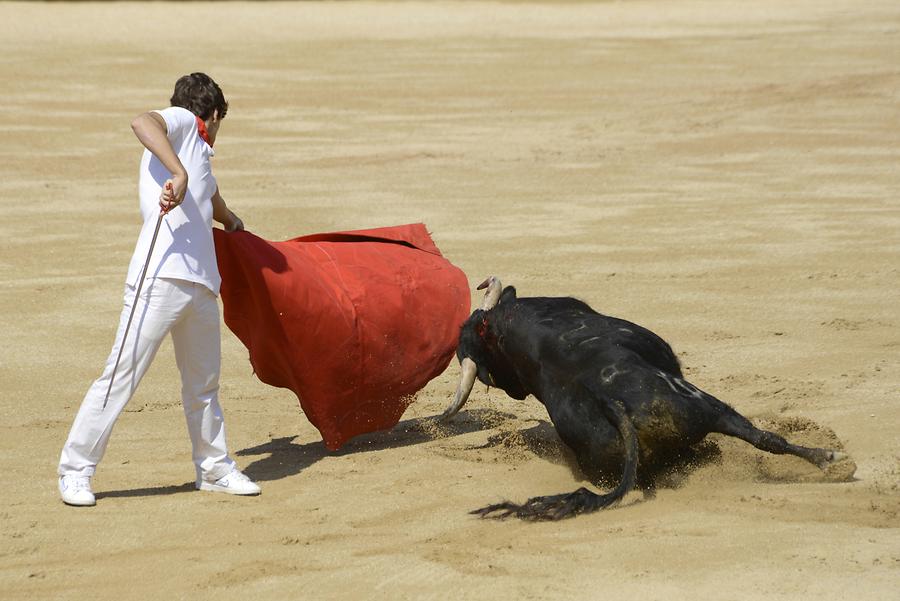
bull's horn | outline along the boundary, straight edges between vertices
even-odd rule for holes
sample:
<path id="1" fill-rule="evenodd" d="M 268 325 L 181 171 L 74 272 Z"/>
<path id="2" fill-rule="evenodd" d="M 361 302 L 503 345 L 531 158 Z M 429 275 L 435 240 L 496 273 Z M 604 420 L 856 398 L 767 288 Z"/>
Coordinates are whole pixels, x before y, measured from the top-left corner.
<path id="1" fill-rule="evenodd" d="M 465 357 L 461 363 L 461 374 L 453 403 L 444 412 L 437 420 L 442 421 L 450 418 L 460 410 L 467 400 L 474 385 L 477 371 L 477 366 L 472 359 Z"/>
<path id="2" fill-rule="evenodd" d="M 495 276 L 490 276 L 476 288 L 479 290 L 487 288 L 481 309 L 486 311 L 492 309 L 498 302 L 502 289 L 502 285 L 499 279 Z"/>

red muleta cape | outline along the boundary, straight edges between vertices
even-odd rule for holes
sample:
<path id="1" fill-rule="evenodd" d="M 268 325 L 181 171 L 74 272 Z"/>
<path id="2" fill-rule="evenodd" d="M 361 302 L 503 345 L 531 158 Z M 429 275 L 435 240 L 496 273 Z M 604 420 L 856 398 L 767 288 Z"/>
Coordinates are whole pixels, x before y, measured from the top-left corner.
<path id="1" fill-rule="evenodd" d="M 460 326 L 469 315 L 470 295 L 466 275 L 442 256 L 422 223 L 377 229 L 309 235 L 282 242 L 269 242 L 248 232 L 227 233 L 214 228 L 216 253 L 222 280 L 221 292 L 225 323 L 249 350 L 251 363 L 261 382 L 293 390 L 311 423 L 319 429 L 327 448 L 334 451 L 355 435 L 394 427 L 411 401 L 411 396 L 444 370 L 456 351 Z"/>

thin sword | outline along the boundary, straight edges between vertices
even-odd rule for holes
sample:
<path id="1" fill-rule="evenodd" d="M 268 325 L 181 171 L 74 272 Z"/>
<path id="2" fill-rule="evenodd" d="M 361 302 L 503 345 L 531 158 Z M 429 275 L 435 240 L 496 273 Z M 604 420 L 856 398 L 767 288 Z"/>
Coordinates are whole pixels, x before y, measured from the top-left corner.
<path id="1" fill-rule="evenodd" d="M 152 254 L 163 219 L 165 215 L 165 211 L 161 211 L 156 224 L 154 233 L 150 243 L 150 247 L 147 256 L 136 290 L 131 311 L 120 346 L 116 362 L 110 380 L 109 386 L 103 404 L 103 410 L 105 410 L 114 381 L 117 369 L 125 346 L 125 342 L 133 319 L 138 302 L 140 292 L 148 269 Z"/>

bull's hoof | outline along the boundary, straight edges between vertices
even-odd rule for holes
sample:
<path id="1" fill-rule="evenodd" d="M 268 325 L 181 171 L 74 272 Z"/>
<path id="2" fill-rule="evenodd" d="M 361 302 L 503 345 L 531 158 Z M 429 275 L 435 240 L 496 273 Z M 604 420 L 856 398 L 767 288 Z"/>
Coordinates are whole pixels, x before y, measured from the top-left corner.
<path id="1" fill-rule="evenodd" d="M 824 471 L 825 479 L 830 482 L 845 482 L 853 480 L 857 467 L 855 463 L 849 455 L 845 453 L 837 451 L 829 451 L 827 460 L 818 466 Z"/>
<path id="2" fill-rule="evenodd" d="M 837 462 L 849 457 L 846 453 L 832 450 L 828 452 L 828 456 L 827 460 L 828 464 Z"/>

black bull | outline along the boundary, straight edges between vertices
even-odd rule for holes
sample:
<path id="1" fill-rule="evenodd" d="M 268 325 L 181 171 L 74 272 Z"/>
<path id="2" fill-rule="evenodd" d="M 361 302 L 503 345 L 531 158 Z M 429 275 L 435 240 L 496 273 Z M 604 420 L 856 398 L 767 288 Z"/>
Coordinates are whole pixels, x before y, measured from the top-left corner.
<path id="1" fill-rule="evenodd" d="M 501 389 L 514 399 L 525 399 L 530 393 L 543 403 L 562 441 L 572 450 L 583 473 L 596 484 L 621 474 L 617 487 L 603 495 L 582 488 L 571 493 L 533 498 L 521 505 L 508 502 L 488 506 L 473 512 L 485 517 L 507 517 L 513 515 L 525 519 L 558 519 L 613 506 L 637 484 L 650 490 L 654 466 L 664 465 L 713 432 L 734 436 L 770 453 L 796 455 L 823 469 L 845 456 L 833 450 L 795 446 L 776 434 L 759 429 L 731 407 L 686 381 L 672 348 L 656 334 L 633 323 L 598 313 L 575 298 L 517 298 L 515 287 L 502 288 L 497 278 L 490 278 L 478 288 L 488 288 L 482 308 L 474 311 L 461 329 L 457 353 L 463 371 L 454 403 L 441 418 L 450 418 L 465 403 L 475 379 Z"/>

